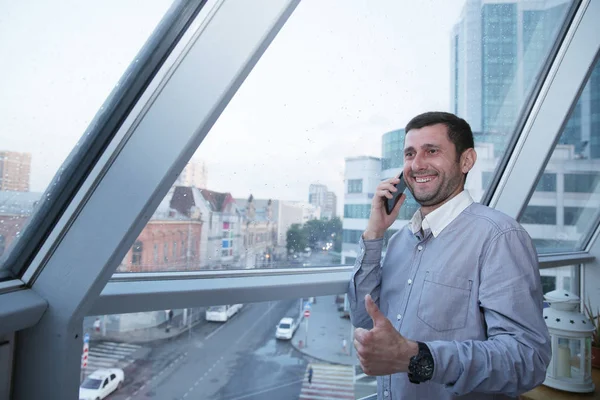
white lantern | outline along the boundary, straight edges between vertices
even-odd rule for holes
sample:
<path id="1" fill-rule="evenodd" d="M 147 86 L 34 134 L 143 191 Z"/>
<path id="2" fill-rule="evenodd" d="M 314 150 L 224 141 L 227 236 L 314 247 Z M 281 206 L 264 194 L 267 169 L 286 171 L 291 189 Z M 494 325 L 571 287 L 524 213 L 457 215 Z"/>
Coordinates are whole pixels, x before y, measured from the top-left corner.
<path id="1" fill-rule="evenodd" d="M 572 293 L 562 290 L 556 290 L 548 293 L 544 296 L 550 307 L 544 309 L 543 314 L 550 333 L 552 350 L 552 358 L 548 368 L 544 385 L 565 391 L 582 393 L 593 392 L 595 388 L 591 376 L 591 344 L 594 327 L 591 321 L 584 315 L 577 311 L 580 301 L 579 297 Z"/>

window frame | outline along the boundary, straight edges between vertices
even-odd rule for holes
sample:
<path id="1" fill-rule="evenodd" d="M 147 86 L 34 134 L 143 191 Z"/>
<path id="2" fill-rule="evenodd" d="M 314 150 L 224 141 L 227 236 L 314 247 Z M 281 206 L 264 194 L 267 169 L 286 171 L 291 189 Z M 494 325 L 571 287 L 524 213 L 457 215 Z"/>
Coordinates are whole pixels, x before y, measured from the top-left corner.
<path id="1" fill-rule="evenodd" d="M 32 328 L 17 332 L 17 341 L 28 344 L 17 353 L 15 363 L 14 396 L 21 398 L 38 398 L 51 391 L 59 398 L 73 398 L 77 393 L 81 353 L 83 319 L 175 180 L 178 172 L 182 170 L 232 97 L 297 5 L 300 0 L 256 0 L 250 3 L 216 0 L 199 13 L 162 65 L 128 114 L 62 214 L 25 273 L 26 281 L 36 292 L 44 294 L 45 300 L 58 312 L 46 313 Z M 222 52 L 222 41 L 232 30 L 238 33 L 237 40 L 229 42 L 227 52 Z M 80 246 L 81 237 L 95 237 L 84 247 Z M 39 376 L 38 385 L 30 385 L 28 376 Z M 69 284 L 71 290 L 56 291 L 57 286 Z M 101 230 L 88 231 L 93 226 L 103 226 Z M 163 135 L 167 123 L 171 135 Z M 59 361 L 64 368 L 52 368 Z M 205 3 L 179 2 L 188 5 Z M 199 64 L 208 67 L 198 71 Z M 162 115 L 172 116 L 167 120 Z M 147 164 L 149 158 L 155 162 Z"/>
<path id="2" fill-rule="evenodd" d="M 41 197 L 44 201 L 40 202 L 29 219 L 18 240 L 14 244 L 9 255 L 0 267 L 0 273 L 7 270 L 12 276 L 27 280 L 36 272 L 31 270 L 30 265 L 36 254 L 46 242 L 53 241 L 51 234 L 60 222 L 69 205 L 76 200 L 77 195 L 111 143 L 116 138 L 124 120 L 131 113 L 133 105 L 141 100 L 145 91 L 165 61 L 173 52 L 179 40 L 188 29 L 197 16 L 207 0 L 192 0 L 188 2 L 179 2 L 175 1 L 137 55 L 138 63 L 131 63 L 122 76 L 120 84 L 103 104 L 103 111 L 97 113 L 89 125 L 87 133 L 82 133 L 82 138 L 78 144 L 71 152 Z"/>

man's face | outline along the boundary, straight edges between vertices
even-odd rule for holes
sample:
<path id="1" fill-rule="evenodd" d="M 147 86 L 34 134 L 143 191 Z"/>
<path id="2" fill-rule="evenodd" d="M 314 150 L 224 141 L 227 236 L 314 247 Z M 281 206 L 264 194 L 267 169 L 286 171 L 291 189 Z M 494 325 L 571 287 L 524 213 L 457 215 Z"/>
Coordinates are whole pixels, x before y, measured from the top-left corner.
<path id="1" fill-rule="evenodd" d="M 412 129 L 405 135 L 404 158 L 404 177 L 407 185 L 417 202 L 423 207 L 432 210 L 445 202 L 463 189 L 463 171 L 461 171 L 460 162 L 455 146 L 449 139 L 446 126 L 442 123 L 417 129 Z"/>

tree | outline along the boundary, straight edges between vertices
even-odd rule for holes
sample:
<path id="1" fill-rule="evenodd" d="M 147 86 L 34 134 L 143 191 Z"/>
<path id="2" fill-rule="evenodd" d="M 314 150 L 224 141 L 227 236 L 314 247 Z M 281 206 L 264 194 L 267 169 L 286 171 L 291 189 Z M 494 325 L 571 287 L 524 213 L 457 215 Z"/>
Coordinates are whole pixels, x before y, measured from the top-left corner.
<path id="1" fill-rule="evenodd" d="M 304 250 L 307 245 L 307 241 L 305 231 L 306 230 L 302 229 L 300 224 L 292 224 L 288 230 L 286 234 L 286 246 L 289 254 L 291 249 L 296 252 L 300 252 Z"/>
<path id="2" fill-rule="evenodd" d="M 308 221 L 303 225 L 303 229 L 305 233 L 305 237 L 307 238 L 308 245 L 312 248 L 317 247 L 318 242 L 322 242 L 326 240 L 326 221 L 322 220 L 313 219 Z"/>

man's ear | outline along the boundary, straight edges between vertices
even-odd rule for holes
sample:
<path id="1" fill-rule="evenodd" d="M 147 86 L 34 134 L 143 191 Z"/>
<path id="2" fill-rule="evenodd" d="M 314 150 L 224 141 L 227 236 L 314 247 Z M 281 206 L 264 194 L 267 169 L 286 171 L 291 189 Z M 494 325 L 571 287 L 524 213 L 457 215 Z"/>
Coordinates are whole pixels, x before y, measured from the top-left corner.
<path id="1" fill-rule="evenodd" d="M 477 159 L 477 154 L 474 148 L 470 148 L 463 151 L 463 152 L 460 159 L 460 164 L 461 172 L 464 174 L 468 173 L 473 167 Z"/>

